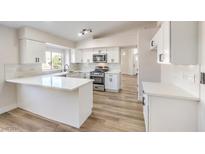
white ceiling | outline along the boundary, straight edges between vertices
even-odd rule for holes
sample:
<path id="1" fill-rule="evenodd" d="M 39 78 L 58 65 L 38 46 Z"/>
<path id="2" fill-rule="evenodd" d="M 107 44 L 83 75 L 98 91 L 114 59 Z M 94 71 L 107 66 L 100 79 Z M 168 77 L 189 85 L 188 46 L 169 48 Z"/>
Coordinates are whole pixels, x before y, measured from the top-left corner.
<path id="1" fill-rule="evenodd" d="M 27 26 L 30 27 L 50 33 L 73 41 L 79 41 L 86 38 L 82 37 L 79 37 L 78 34 L 83 28 L 91 28 L 93 31 L 91 35 L 93 38 L 100 37 L 111 34 L 116 33 L 120 31 L 122 31 L 133 28 L 136 28 L 140 26 L 151 25 L 155 24 L 155 22 L 137 21 L 0 21 L 0 24 L 14 28 L 19 28 Z"/>

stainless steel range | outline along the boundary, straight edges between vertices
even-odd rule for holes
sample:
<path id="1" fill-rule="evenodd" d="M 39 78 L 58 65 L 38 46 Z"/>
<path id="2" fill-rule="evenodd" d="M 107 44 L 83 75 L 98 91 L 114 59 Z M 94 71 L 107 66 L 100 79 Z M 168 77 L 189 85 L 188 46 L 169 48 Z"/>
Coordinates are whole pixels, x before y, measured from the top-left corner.
<path id="1" fill-rule="evenodd" d="M 94 80 L 93 85 L 93 90 L 100 91 L 105 91 L 105 72 L 109 70 L 110 69 L 106 66 L 97 66 L 94 71 L 90 72 L 90 78 Z"/>

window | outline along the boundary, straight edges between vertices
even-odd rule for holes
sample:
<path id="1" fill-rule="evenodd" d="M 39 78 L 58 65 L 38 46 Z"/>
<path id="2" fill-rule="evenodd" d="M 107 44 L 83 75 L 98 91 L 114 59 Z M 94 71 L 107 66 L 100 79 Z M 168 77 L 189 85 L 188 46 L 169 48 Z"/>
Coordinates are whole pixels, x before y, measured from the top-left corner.
<path id="1" fill-rule="evenodd" d="M 57 70 L 62 69 L 64 56 L 63 52 L 58 51 L 54 51 L 51 50 L 47 51 L 45 53 L 45 59 L 43 64 L 42 65 L 42 69 L 45 70 Z"/>
<path id="2" fill-rule="evenodd" d="M 62 63 L 63 65 L 62 60 L 62 53 L 52 52 L 51 56 L 52 54 L 52 62 L 51 60 L 52 66 L 51 64 L 52 68 L 53 69 L 62 69 Z"/>

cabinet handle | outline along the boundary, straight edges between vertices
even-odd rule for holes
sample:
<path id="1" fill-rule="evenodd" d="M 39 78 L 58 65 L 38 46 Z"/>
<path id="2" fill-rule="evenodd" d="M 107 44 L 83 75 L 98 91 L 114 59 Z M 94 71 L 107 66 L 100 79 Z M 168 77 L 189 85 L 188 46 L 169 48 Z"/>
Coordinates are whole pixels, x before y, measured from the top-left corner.
<path id="1" fill-rule="evenodd" d="M 145 103 L 145 99 L 146 98 L 142 97 L 142 104 L 144 107 Z"/>
<path id="2" fill-rule="evenodd" d="M 151 44 L 152 48 L 154 45 L 154 41 L 152 39 Z"/>
<path id="3" fill-rule="evenodd" d="M 164 54 L 159 54 L 159 61 L 162 62 L 164 61 Z"/>

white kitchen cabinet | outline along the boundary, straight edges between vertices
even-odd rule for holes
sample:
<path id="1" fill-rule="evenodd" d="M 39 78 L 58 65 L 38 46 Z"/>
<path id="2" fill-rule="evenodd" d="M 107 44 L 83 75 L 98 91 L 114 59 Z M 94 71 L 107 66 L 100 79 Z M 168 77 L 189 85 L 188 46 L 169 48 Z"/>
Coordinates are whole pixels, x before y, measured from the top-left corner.
<path id="1" fill-rule="evenodd" d="M 93 49 L 86 49 L 82 50 L 83 59 L 83 63 L 93 63 Z"/>
<path id="2" fill-rule="evenodd" d="M 105 90 L 108 91 L 115 92 L 119 92 L 121 87 L 121 83 L 120 85 L 121 80 L 120 73 L 105 73 Z"/>
<path id="3" fill-rule="evenodd" d="M 156 50 L 159 39 L 159 30 L 154 36 L 150 42 L 150 50 Z"/>
<path id="4" fill-rule="evenodd" d="M 82 53 L 83 51 L 79 49 L 72 49 L 71 52 L 71 63 L 83 63 L 83 57 Z"/>
<path id="5" fill-rule="evenodd" d="M 198 60 L 198 53 L 197 55 L 198 47 L 198 22 L 194 21 L 165 21 L 167 22 L 162 22 L 161 26 L 157 33 L 157 59 L 158 63 L 163 64 L 167 64 L 186 65 L 193 65 L 197 64 Z"/>
<path id="6" fill-rule="evenodd" d="M 182 132 L 197 131 L 197 108 L 199 99 L 198 98 L 193 96 L 185 91 L 177 87 L 173 86 L 169 84 L 165 85 L 161 83 L 153 83 L 145 82 L 147 83 L 143 83 L 143 111 L 146 131 L 151 132 Z"/>
<path id="7" fill-rule="evenodd" d="M 94 48 L 93 50 L 93 54 L 106 54 L 107 53 L 106 48 Z"/>
<path id="8" fill-rule="evenodd" d="M 118 47 L 115 47 L 111 48 L 107 48 L 107 63 L 120 63 L 120 51 Z"/>
<path id="9" fill-rule="evenodd" d="M 22 39 L 21 41 L 20 39 L 20 63 L 24 64 L 29 63 L 43 63 L 45 59 L 44 56 L 46 50 L 46 46 L 45 43 L 43 43 L 31 40 Z"/>
<path id="10" fill-rule="evenodd" d="M 157 50 L 157 59 L 158 63 L 170 64 L 169 63 L 171 62 L 170 51 L 171 53 L 170 46 L 170 22 L 164 22 L 161 26 L 161 27 L 158 32 L 157 35 L 158 37 L 157 38 L 158 40 L 156 41 L 158 45 Z"/>

